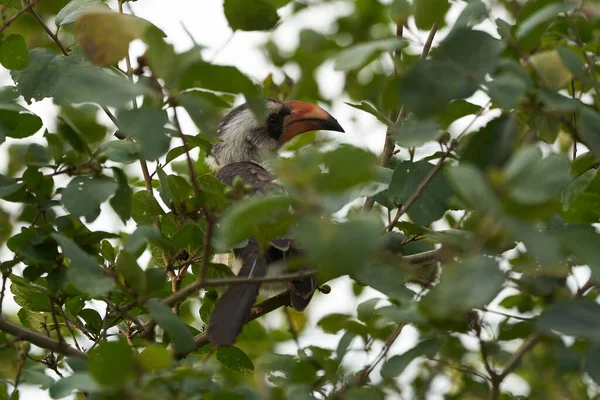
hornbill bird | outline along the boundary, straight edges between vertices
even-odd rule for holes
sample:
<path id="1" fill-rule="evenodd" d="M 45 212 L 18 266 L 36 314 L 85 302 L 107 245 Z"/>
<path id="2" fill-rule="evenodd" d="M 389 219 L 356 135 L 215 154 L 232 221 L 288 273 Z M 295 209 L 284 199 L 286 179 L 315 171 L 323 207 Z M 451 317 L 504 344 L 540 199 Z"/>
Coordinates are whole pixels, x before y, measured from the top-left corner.
<path id="1" fill-rule="evenodd" d="M 223 117 L 218 126 L 217 135 L 222 140 L 213 147 L 212 153 L 218 163 L 222 166 L 215 176 L 226 184 L 230 186 L 237 175 L 247 184 L 252 185 L 252 192 L 257 195 L 273 188 L 278 188 L 273 175 L 260 165 L 262 162 L 261 155 L 265 151 L 276 151 L 284 144 L 302 133 L 317 130 L 326 130 L 344 132 L 337 120 L 320 107 L 306 102 L 296 101 L 283 102 L 270 99 L 266 101 L 266 121 L 260 121 L 246 104 L 236 107 Z M 217 302 L 210 319 L 207 331 L 208 340 L 214 345 L 223 346 L 233 345 L 250 314 L 253 305 L 259 293 L 260 283 L 250 283 L 229 286 Z M 302 254 L 301 249 L 296 248 L 292 237 L 282 237 L 271 240 L 269 248 L 262 252 L 256 239 L 250 238 L 244 247 L 234 249 L 235 263 L 242 265 L 237 277 L 265 277 L 269 265 Z M 290 304 L 298 311 L 305 310 L 316 288 L 316 280 L 311 277 L 289 282 Z"/>

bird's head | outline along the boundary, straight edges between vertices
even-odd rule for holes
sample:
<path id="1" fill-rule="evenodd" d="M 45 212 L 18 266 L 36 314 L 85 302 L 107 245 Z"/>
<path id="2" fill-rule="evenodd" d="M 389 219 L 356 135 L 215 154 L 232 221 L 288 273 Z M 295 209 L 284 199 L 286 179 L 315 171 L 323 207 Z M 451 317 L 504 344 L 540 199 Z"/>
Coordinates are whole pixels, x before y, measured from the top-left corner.
<path id="1" fill-rule="evenodd" d="M 217 131 L 217 135 L 222 141 L 214 146 L 212 153 L 221 166 L 237 162 L 249 161 L 261 164 L 261 152 L 266 151 L 277 151 L 281 146 L 295 137 L 303 133 L 316 130 L 326 130 L 344 132 L 337 120 L 319 106 L 310 103 L 299 101 L 284 102 L 268 99 L 266 103 L 266 121 L 259 121 L 255 115 L 246 104 L 240 105 L 228 113 L 220 122 Z"/>

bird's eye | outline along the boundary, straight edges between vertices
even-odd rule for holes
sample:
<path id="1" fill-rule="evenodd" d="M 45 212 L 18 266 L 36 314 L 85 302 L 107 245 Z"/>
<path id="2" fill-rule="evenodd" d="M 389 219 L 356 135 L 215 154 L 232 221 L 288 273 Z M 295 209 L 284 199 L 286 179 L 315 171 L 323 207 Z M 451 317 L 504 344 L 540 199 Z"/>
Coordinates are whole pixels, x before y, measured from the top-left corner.
<path id="1" fill-rule="evenodd" d="M 270 136 L 274 138 L 274 139 L 278 139 L 281 135 L 283 130 L 283 116 L 280 114 L 270 114 L 267 119 L 267 130 Z"/>

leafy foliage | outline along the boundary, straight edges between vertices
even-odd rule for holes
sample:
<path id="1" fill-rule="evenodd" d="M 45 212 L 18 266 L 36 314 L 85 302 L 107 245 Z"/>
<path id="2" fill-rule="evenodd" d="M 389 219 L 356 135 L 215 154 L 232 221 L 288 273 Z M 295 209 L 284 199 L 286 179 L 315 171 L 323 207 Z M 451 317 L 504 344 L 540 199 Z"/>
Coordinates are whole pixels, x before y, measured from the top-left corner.
<path id="1" fill-rule="evenodd" d="M 488 398 L 597 398 L 600 393 L 599 333 L 600 223 L 600 106 L 598 62 L 600 10 L 595 2 L 546 1 L 508 2 L 421 0 L 315 2 L 280 0 L 224 0 L 223 14 L 235 35 L 257 35 L 273 73 L 260 82 L 233 66 L 212 62 L 200 44 L 180 52 L 154 22 L 112 9 L 101 0 L 10 1 L 0 7 L 0 62 L 15 83 L 0 88 L 0 255 L 0 399 L 18 399 L 21 385 L 35 385 L 56 400 L 75 393 L 88 398 L 381 399 L 396 396 L 420 399 L 437 392 L 449 399 Z M 208 161 L 222 114 L 243 99 L 259 118 L 265 111 L 261 97 L 338 104 L 357 118 L 369 119 L 386 131 L 385 139 L 359 132 L 384 148 L 380 154 L 314 134 L 303 134 L 278 156 L 264 154 L 283 191 L 248 197 L 249 187 L 237 179 L 230 188 L 217 179 Z M 290 295 L 271 297 L 253 310 L 234 347 L 213 348 L 204 332 L 219 295 L 234 277 L 222 258 L 253 237 L 262 248 L 289 234 L 303 250 L 297 259 L 286 260 L 289 274 L 312 267 L 321 286 L 305 314 L 286 309 L 285 318 L 261 318 L 266 313 L 280 313 Z M 331 30 L 301 29 L 296 49 L 279 46 L 278 28 L 324 7 L 345 11 L 329 15 Z M 342 104 L 319 85 L 324 70 L 343 78 Z M 36 116 L 41 100 L 55 103 L 55 114 Z M 138 40 L 146 52 L 135 59 L 130 58 L 130 42 Z M 326 312 L 314 325 L 308 316 L 314 306 Z M 291 278 L 270 270 L 266 279 L 285 282 Z M 293 66 L 297 80 L 280 73 Z M 514 374 L 520 378 L 519 388 L 505 378 Z M 358 130 L 349 120 L 342 122 L 347 132 Z M 184 135 L 181 122 L 190 120 L 191 130 Z M 103 232 L 98 223 L 119 222 Z M 351 305 L 340 312 L 333 307 L 338 302 Z M 12 309 L 6 300 L 11 293 L 18 309 Z M 392 344 L 404 340 L 402 352 Z"/>

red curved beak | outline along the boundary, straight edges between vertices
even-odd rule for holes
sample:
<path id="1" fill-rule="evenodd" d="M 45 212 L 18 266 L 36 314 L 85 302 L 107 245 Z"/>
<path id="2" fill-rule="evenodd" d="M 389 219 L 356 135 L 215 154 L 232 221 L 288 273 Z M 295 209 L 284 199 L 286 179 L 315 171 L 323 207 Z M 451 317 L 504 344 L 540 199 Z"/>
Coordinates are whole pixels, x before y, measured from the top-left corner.
<path id="1" fill-rule="evenodd" d="M 285 118 L 283 132 L 279 140 L 280 144 L 286 143 L 298 135 L 306 132 L 318 130 L 327 130 L 331 131 L 344 132 L 344 130 L 335 118 L 330 115 L 327 111 L 316 105 L 307 102 L 299 101 L 290 101 L 285 103 L 293 112 Z"/>

